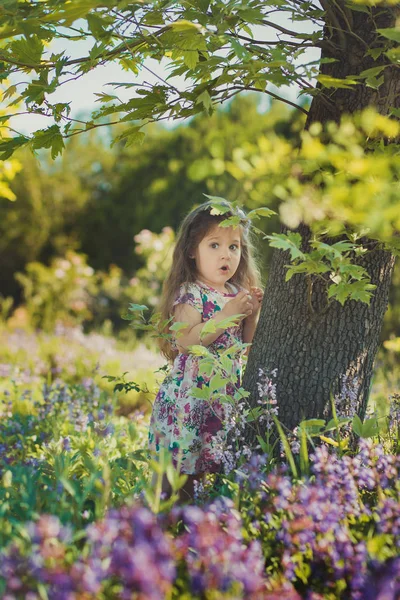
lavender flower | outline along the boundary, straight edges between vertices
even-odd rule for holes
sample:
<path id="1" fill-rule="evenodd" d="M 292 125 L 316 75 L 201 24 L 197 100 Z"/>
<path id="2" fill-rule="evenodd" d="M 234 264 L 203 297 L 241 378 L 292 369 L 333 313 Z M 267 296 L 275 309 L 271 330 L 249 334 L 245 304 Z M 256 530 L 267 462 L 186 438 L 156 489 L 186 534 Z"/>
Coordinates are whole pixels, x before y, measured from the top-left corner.
<path id="1" fill-rule="evenodd" d="M 357 412 L 358 408 L 358 401 L 359 381 L 357 377 L 351 378 L 351 376 L 347 374 L 343 374 L 340 379 L 341 380 L 340 393 L 334 397 L 336 411 L 338 417 L 348 417 L 352 418 Z"/>
<path id="2" fill-rule="evenodd" d="M 63 450 L 68 452 L 69 451 L 71 450 L 70 438 L 68 437 L 66 437 L 62 439 L 62 446 Z"/>
<path id="3" fill-rule="evenodd" d="M 394 546 L 400 549 L 400 510 L 399 501 L 392 498 L 383 498 L 376 508 L 377 528 L 378 532 L 392 535 L 394 539 Z"/>
<path id="4" fill-rule="evenodd" d="M 111 511 L 104 520 L 87 527 L 88 550 L 85 554 L 87 558 L 80 558 L 71 564 L 67 557 L 66 546 L 71 540 L 71 531 L 60 524 L 58 518 L 50 515 L 42 515 L 37 523 L 29 523 L 27 529 L 31 539 L 31 549 L 28 554 L 22 551 L 15 542 L 10 544 L 6 552 L 0 553 L 0 572 L 5 581 L 5 593 L 9 594 L 18 593 L 18 597 L 28 597 L 28 593 L 34 593 L 39 583 L 46 586 L 49 598 L 53 600 L 69 600 L 83 596 L 98 597 L 107 586 L 109 581 L 118 582 L 122 585 L 121 599 L 130 599 L 133 595 L 151 600 L 163 600 L 170 590 L 175 576 L 175 570 L 169 538 L 163 533 L 157 524 L 155 518 L 147 509 L 140 507 L 125 507 L 117 511 Z"/>
<path id="5" fill-rule="evenodd" d="M 365 583 L 362 595 L 362 600 L 397 600 L 400 596 L 400 558 L 389 559 L 384 565 L 375 560 L 371 565 L 371 572 Z"/>
<path id="6" fill-rule="evenodd" d="M 247 419 L 250 411 L 247 407 L 247 400 L 241 396 L 237 391 L 234 397 L 235 402 L 228 402 L 224 403 L 224 412 L 223 429 L 214 436 L 213 443 L 213 451 L 216 461 L 221 462 L 225 474 L 229 474 L 243 462 L 247 461 L 251 458 L 252 452 L 249 446 L 243 442 L 244 432 L 247 425 Z M 259 405 L 263 410 L 258 418 L 258 422 L 261 424 L 265 423 L 268 430 L 273 423 L 272 414 L 278 415 L 278 410 L 276 396 L 276 386 L 269 377 L 260 368 L 259 373 L 261 378 L 257 384 L 260 396 Z M 271 372 L 272 377 L 276 375 L 277 370 L 275 369 Z"/>
<path id="7" fill-rule="evenodd" d="M 242 525 L 239 514 L 234 510 L 232 501 L 222 497 L 210 505 L 204 510 L 194 506 L 188 506 L 174 513 L 175 518 L 183 519 L 184 533 L 176 538 L 175 545 L 177 555 L 185 565 L 189 575 L 192 594 L 203 594 L 207 591 L 218 590 L 229 592 L 233 584 L 237 582 L 241 584 L 245 598 L 256 598 L 263 589 L 265 584 L 264 575 L 264 561 L 259 542 L 253 540 L 248 546 L 244 544 L 241 531 Z"/>
<path id="8" fill-rule="evenodd" d="M 92 559 L 101 563 L 105 557 L 109 557 L 108 566 L 105 573 L 105 577 L 113 577 L 123 585 L 122 598 L 130 599 L 134 593 L 141 595 L 149 600 L 162 600 L 171 588 L 175 575 L 175 570 L 170 541 L 157 524 L 154 516 L 145 508 L 137 506 L 132 508 L 124 507 L 118 510 L 111 510 L 103 521 L 89 526 L 87 530 Z"/>
<path id="9" fill-rule="evenodd" d="M 269 430 L 273 427 L 274 423 L 272 415 L 278 416 L 279 410 L 277 404 L 276 387 L 269 375 L 260 368 L 259 371 L 259 378 L 257 385 L 259 396 L 258 405 L 264 409 L 263 413 L 259 418 L 259 423 L 265 423 L 267 430 Z M 274 369 L 271 373 L 272 377 L 276 377 L 277 369 Z"/>

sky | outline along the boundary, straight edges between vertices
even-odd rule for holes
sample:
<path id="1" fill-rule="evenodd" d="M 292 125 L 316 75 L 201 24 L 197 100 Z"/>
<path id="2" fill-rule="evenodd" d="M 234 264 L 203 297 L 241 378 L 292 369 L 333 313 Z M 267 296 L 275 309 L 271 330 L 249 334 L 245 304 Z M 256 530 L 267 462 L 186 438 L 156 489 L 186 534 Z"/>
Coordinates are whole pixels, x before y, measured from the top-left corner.
<path id="1" fill-rule="evenodd" d="M 128 100 L 133 94 L 132 89 L 119 88 L 117 92 L 108 82 L 144 82 L 155 83 L 159 81 L 158 77 L 164 78 L 168 76 L 167 62 L 159 63 L 151 58 L 145 62 L 145 67 L 137 78 L 130 72 L 125 71 L 116 63 L 99 66 L 84 75 L 80 79 L 63 84 L 58 90 L 49 96 L 50 102 L 71 102 L 71 117 L 78 118 L 88 114 L 102 105 L 96 101 L 95 93 L 103 92 L 117 95 L 123 101 Z M 48 118 L 30 114 L 12 118 L 10 124 L 17 132 L 27 135 L 38 129 L 47 127 L 54 122 Z M 90 38 L 83 42 L 70 42 L 58 39 L 54 41 L 48 49 L 48 56 L 53 52 L 58 53 L 65 49 L 67 55 L 71 58 L 76 58 L 87 55 L 93 43 L 93 39 Z M 315 25 L 302 22 L 293 23 L 280 14 L 275 20 L 275 22 L 299 31 L 315 31 Z M 299 90 L 296 86 L 276 88 L 269 85 L 268 89 L 296 103 Z M 255 38 L 260 40 L 260 36 L 269 36 L 264 39 L 277 39 L 276 30 L 265 27 L 261 28 L 253 27 Z M 319 56 L 319 50 L 311 49 L 306 52 L 310 60 L 317 60 Z M 186 85 L 183 78 L 175 78 L 168 81 L 180 88 Z M 261 110 L 267 110 L 269 103 L 269 98 L 266 94 L 261 105 Z M 178 123 L 170 121 L 170 125 Z"/>

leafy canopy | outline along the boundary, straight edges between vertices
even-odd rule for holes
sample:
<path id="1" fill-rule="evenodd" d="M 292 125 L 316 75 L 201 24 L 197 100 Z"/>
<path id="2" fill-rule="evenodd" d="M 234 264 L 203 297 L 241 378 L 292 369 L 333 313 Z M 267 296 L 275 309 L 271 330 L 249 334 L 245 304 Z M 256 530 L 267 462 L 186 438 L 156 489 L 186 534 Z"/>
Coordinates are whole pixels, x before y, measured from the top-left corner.
<path id="1" fill-rule="evenodd" d="M 337 58 L 310 59 L 309 48 L 323 49 L 329 41 L 323 38 L 323 27 L 331 3 L 296 0 L 187 0 L 182 2 L 110 0 L 50 0 L 38 1 L 4 0 L 0 12 L 0 77 L 4 87 L 3 102 L 8 102 L 5 116 L 0 118 L 4 131 L 10 116 L 23 106 L 23 111 L 48 117 L 49 126 L 34 133 L 31 138 L 15 131 L 0 138 L 0 158 L 6 160 L 21 146 L 29 144 L 32 149 L 49 148 L 54 158 L 63 151 L 64 139 L 108 123 L 125 123 L 127 127 L 113 139 L 127 145 L 142 142 L 142 126 L 149 122 L 190 117 L 202 111 L 211 113 L 216 105 L 244 91 L 253 90 L 279 99 L 270 87 L 294 84 L 301 88 L 300 95 L 315 96 L 333 88 L 351 89 L 361 84 L 377 90 L 383 80 L 385 67 L 400 62 L 398 29 L 393 27 L 376 30 L 379 47 L 366 49 L 375 60 L 384 54 L 385 61 L 372 68 L 350 74 L 342 79 L 317 72 L 320 62 L 332 62 Z M 348 297 L 369 302 L 371 287 L 364 272 L 350 263 L 348 253 L 362 254 L 363 249 L 346 244 L 329 250 L 320 245 L 322 235 L 349 233 L 349 242 L 354 243 L 364 231 L 393 248 L 398 248 L 398 178 L 399 160 L 395 150 L 374 146 L 374 155 L 370 161 L 356 131 L 378 130 L 385 137 L 398 137 L 398 125 L 371 113 L 364 113 L 358 126 L 341 124 L 338 130 L 328 131 L 333 143 L 326 144 L 318 128 L 305 133 L 301 150 L 296 158 L 302 178 L 292 172 L 275 192 L 282 202 L 281 219 L 292 227 L 307 218 L 317 238 L 313 253 L 302 255 L 297 238 L 275 236 L 271 241 L 275 246 L 290 250 L 294 263 L 288 271 L 288 278 L 299 272 L 331 278 L 329 298 L 336 297 L 341 303 Z M 107 63 L 116 63 L 132 75 L 132 82 L 110 82 L 111 93 L 96 92 L 100 106 L 85 122 L 72 118 L 69 97 L 62 102 L 52 102 L 52 94 L 64 85 Z M 378 5 L 385 7 L 398 4 L 397 0 L 347 0 L 339 4 L 345 18 L 356 12 L 368 12 Z M 56 39 L 77 42 L 90 40 L 91 46 L 87 54 L 72 59 L 66 52 L 52 53 L 51 42 Z M 168 65 L 168 76 L 156 75 L 157 83 L 153 84 L 138 79 L 139 72 L 147 73 L 149 58 Z M 131 97 L 124 102 L 117 96 L 121 87 L 132 91 Z M 398 117 L 398 109 L 389 107 L 389 114 Z M 307 112 L 304 105 L 296 105 L 299 110 Z M 178 75 L 184 84 L 175 84 Z M 321 260 L 329 269 L 317 264 Z M 367 203 L 372 199 L 372 211 Z"/>
<path id="2" fill-rule="evenodd" d="M 325 11 L 317 2 L 293 0 L 186 0 L 182 2 L 110 0 L 3 0 L 0 10 L 0 81 L 4 84 L 3 102 L 7 102 L 7 114 L 34 113 L 48 118 L 49 126 L 34 133 L 32 138 L 19 134 L 3 138 L 0 145 L 1 158 L 8 158 L 15 149 L 30 142 L 33 149 L 50 148 L 53 158 L 63 151 L 65 138 L 109 122 L 125 122 L 130 126 L 116 137 L 129 143 L 142 141 L 141 126 L 147 122 L 190 117 L 201 111 L 211 112 L 216 105 L 245 90 L 254 90 L 279 98 L 270 88 L 272 84 L 277 87 L 295 83 L 301 90 L 300 94 L 315 95 L 330 87 L 354 86 L 360 81 L 377 79 L 383 68 L 341 81 L 319 75 L 320 87 L 315 87 L 311 81 L 318 75 L 318 62 L 306 51 L 323 46 L 322 31 Z M 116 63 L 132 75 L 132 82 L 110 82 L 110 93 L 98 90 L 96 94 L 100 107 L 84 122 L 71 117 L 71 99 L 67 98 L 62 102 L 54 102 L 51 95 L 64 85 L 107 63 Z M 53 40 L 65 40 L 70 48 L 73 42 L 90 41 L 88 53 L 72 59 L 66 50 L 56 53 L 51 50 Z M 147 74 L 149 58 L 167 65 L 169 73 L 166 77 L 158 76 L 156 85 L 137 80 L 139 72 Z M 353 10 L 368 11 L 380 1 L 358 1 L 346 3 Z M 398 38 L 398 30 L 379 30 L 393 49 Z M 131 89 L 131 98 L 123 102 L 118 96 L 120 88 Z M 185 83 L 177 87 L 175 76 L 181 76 Z M 395 51 L 391 60 L 398 61 L 400 56 Z M 20 105 L 24 106 L 20 112 L 15 108 Z M 299 109 L 306 112 L 304 106 L 298 105 Z"/>

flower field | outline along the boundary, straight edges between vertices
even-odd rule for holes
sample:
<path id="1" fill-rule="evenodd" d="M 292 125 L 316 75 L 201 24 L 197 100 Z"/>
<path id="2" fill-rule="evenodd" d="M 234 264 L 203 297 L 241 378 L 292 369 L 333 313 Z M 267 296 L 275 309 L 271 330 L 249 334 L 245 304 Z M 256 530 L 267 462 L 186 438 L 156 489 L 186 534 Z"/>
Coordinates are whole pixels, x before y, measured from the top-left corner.
<path id="1" fill-rule="evenodd" d="M 351 406 L 351 385 L 347 390 L 348 402 L 337 398 L 339 426 L 327 433 L 327 424 L 307 422 L 307 442 L 295 432 L 280 440 L 280 453 L 272 452 L 272 432 L 279 409 L 272 380 L 260 372 L 260 406 L 264 411 L 259 423 L 266 433 L 262 443 L 270 452 L 227 452 L 224 473 L 210 476 L 197 486 L 195 503 L 180 505 L 163 497 L 150 484 L 152 474 L 166 471 L 177 489 L 179 479 L 166 458 L 157 466 L 147 454 L 147 431 L 150 403 L 162 374 L 159 360 L 143 346 L 122 351 L 109 338 L 95 334 L 84 336 L 79 330 L 61 331 L 52 336 L 3 329 L 0 372 L 0 597 L 4 600 L 215 599 L 286 600 L 355 599 L 394 600 L 400 597 L 399 403 L 395 394 L 391 399 L 390 411 L 372 436 L 342 406 Z M 119 375 L 134 365 L 143 380 L 136 387 Z M 240 432 L 240 414 L 231 413 L 232 430 Z"/>

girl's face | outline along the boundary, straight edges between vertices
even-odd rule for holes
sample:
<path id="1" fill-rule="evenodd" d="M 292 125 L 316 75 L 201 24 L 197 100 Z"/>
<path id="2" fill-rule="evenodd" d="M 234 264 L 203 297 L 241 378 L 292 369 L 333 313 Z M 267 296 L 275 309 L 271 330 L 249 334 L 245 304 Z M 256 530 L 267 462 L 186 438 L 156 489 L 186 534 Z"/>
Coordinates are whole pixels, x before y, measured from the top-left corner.
<path id="1" fill-rule="evenodd" d="M 225 284 L 234 274 L 239 266 L 241 255 L 241 234 L 239 228 L 227 227 L 219 227 L 218 224 L 210 229 L 201 241 L 197 247 L 194 256 L 199 279 L 210 286 L 220 291 L 227 292 Z"/>

